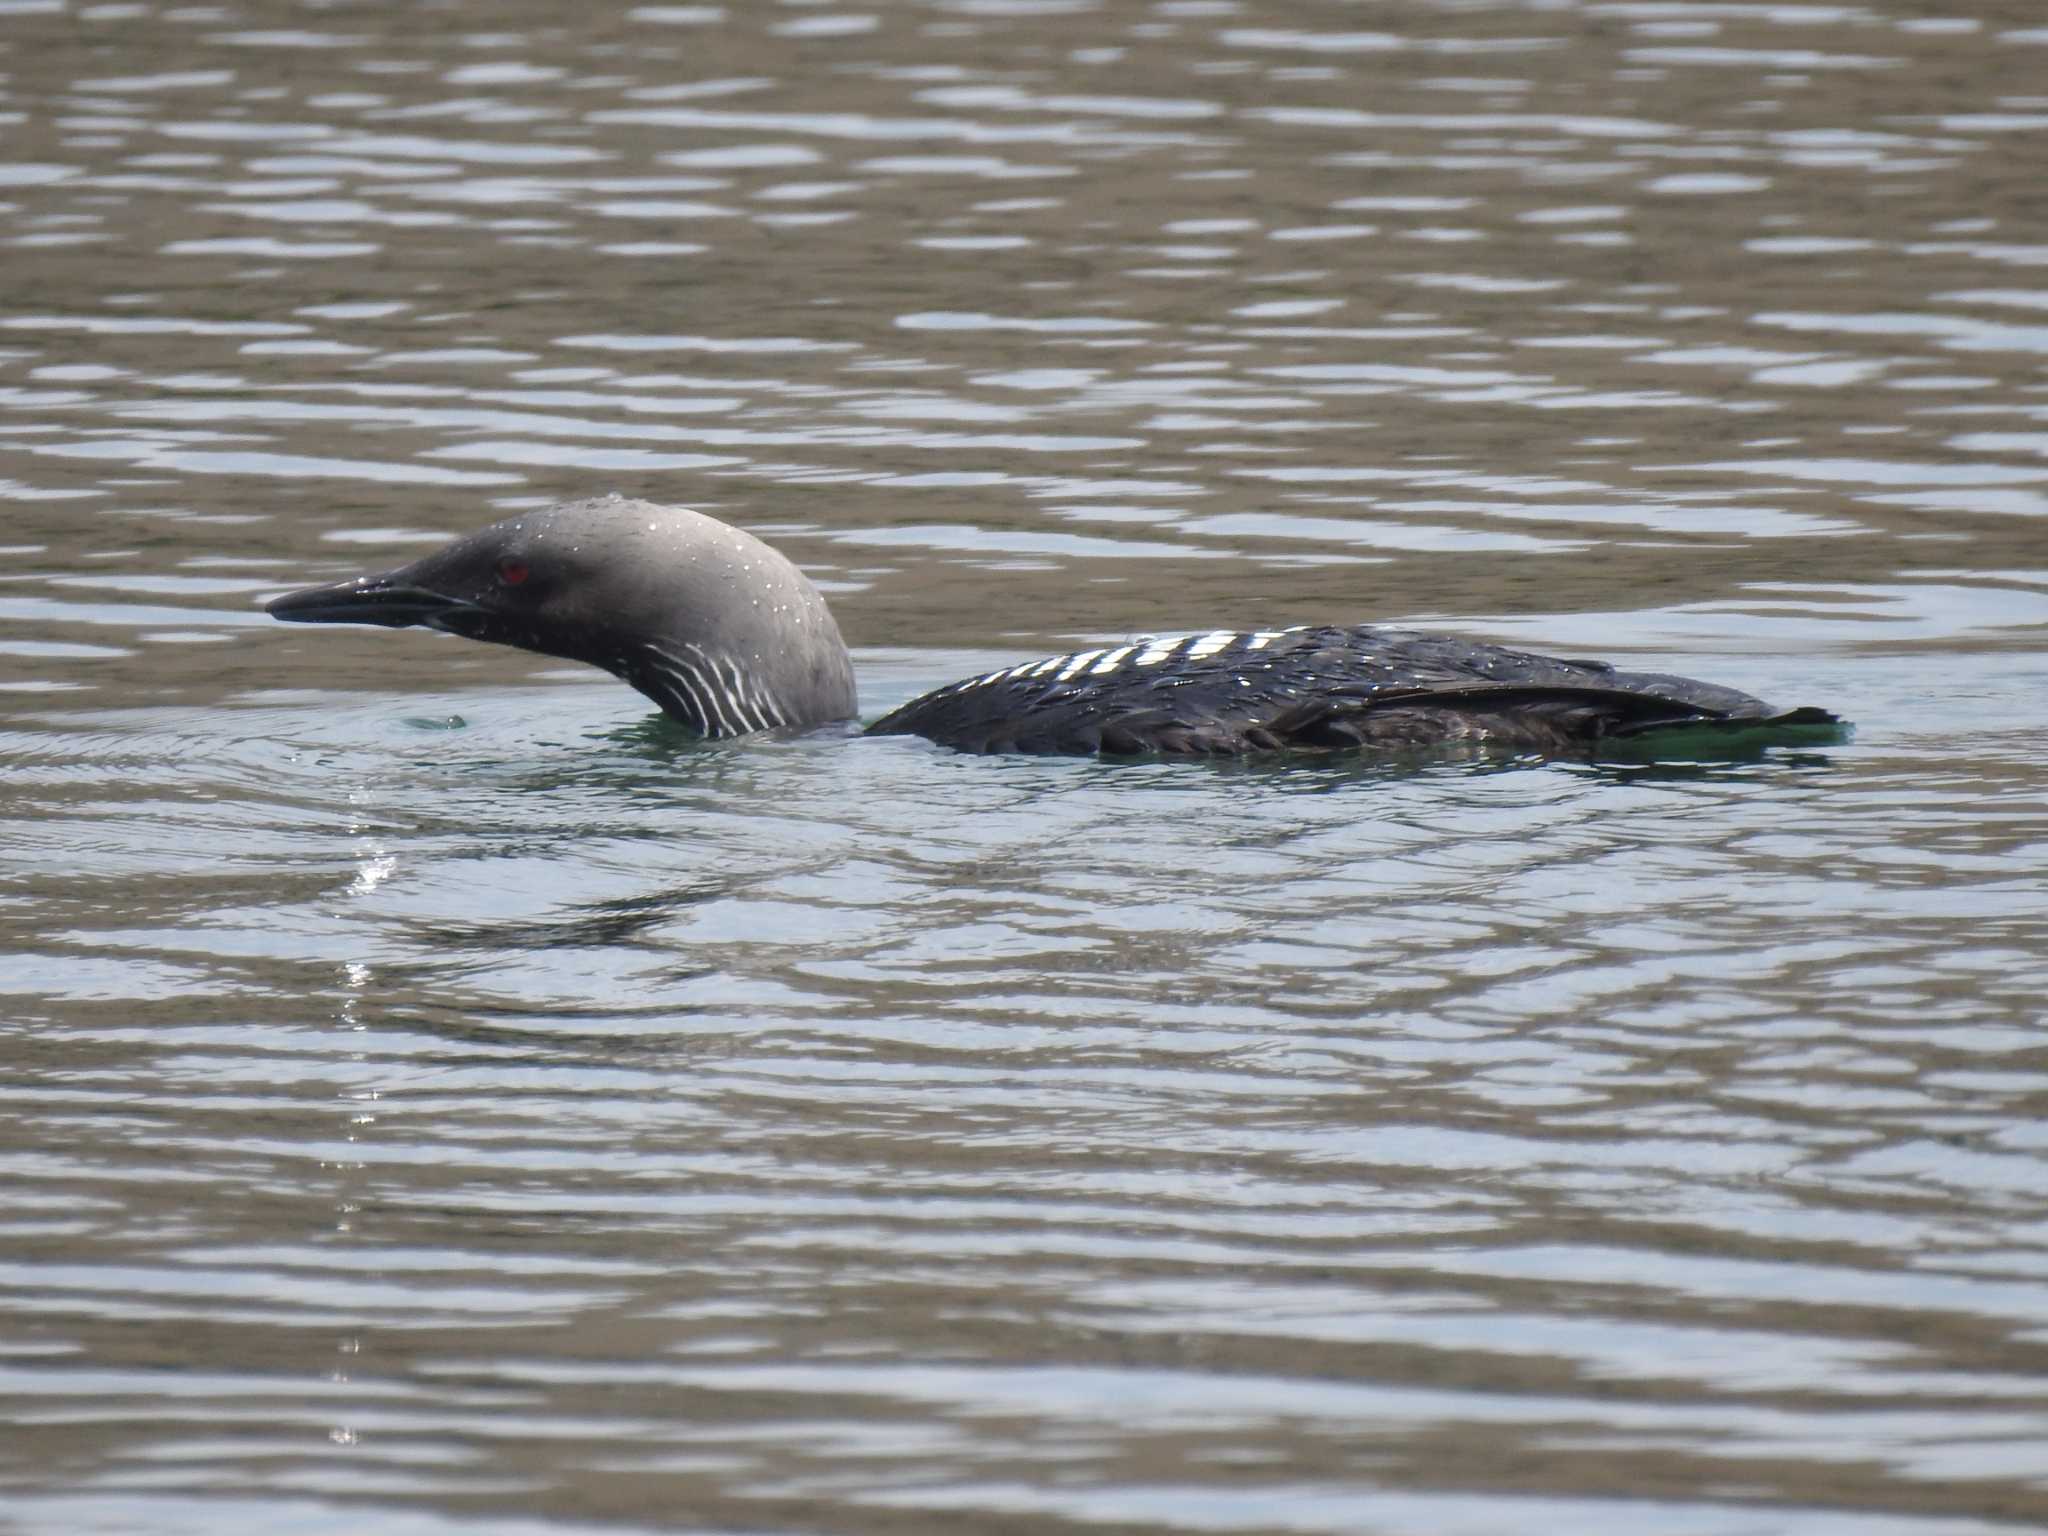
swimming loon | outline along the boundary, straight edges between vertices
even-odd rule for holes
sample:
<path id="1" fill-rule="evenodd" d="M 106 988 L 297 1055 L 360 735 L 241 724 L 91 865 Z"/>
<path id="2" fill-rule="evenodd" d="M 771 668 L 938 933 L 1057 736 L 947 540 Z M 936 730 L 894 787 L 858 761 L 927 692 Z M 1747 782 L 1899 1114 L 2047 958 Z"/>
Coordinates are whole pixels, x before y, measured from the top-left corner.
<path id="1" fill-rule="evenodd" d="M 950 684 L 906 703 L 866 728 L 867 735 L 912 735 L 973 753 L 1224 755 L 1476 742 L 1541 752 L 1584 752 L 1598 743 L 1680 726 L 1806 741 L 1839 733 L 1836 717 L 1811 707 L 1783 713 L 1737 690 L 1661 674 L 1622 672 L 1603 662 L 1549 658 L 1442 634 L 1353 626 L 1300 627 L 1147 639 L 1031 661 Z M 718 738 L 852 720 L 857 706 L 850 656 L 824 599 L 793 563 L 754 536 L 697 512 L 611 496 L 508 518 L 394 571 L 285 594 L 266 605 L 282 621 L 425 627 L 592 664 L 613 673 L 703 736 Z"/>

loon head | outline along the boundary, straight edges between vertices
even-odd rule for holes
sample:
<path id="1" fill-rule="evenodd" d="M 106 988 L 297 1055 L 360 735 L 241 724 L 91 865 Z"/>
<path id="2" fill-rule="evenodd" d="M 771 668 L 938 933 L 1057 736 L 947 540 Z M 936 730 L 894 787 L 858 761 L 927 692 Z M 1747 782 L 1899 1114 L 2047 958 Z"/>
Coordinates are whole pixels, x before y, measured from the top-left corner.
<path id="1" fill-rule="evenodd" d="M 850 657 L 826 604 L 811 582 L 785 557 L 750 534 L 693 511 L 612 496 L 558 506 L 493 524 L 402 568 L 279 596 L 266 606 L 272 617 L 295 622 L 419 626 L 600 666 L 618 676 L 705 736 L 731 736 L 772 727 L 813 725 L 852 717 L 856 707 Z"/>

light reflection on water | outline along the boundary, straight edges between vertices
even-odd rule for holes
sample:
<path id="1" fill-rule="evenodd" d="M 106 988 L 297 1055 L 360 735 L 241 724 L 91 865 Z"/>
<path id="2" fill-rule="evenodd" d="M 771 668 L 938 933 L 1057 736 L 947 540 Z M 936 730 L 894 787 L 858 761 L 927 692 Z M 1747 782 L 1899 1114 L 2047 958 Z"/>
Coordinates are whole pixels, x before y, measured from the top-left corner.
<path id="1" fill-rule="evenodd" d="M 1373 1531 L 1992 1532 L 2048 1516 L 2045 790 L 2041 247 L 2027 218 L 2047 35 L 2025 9 L 1604 4 L 1562 9 L 944 1 L 843 11 L 694 5 L 330 15 L 281 3 L 153 12 L 0 1 L 0 547 L 0 1024 L 11 1064 L 0 1107 L 0 1480 L 19 1529 L 708 1529 Z M 1724 764 L 1130 764 L 962 759 L 908 740 L 688 743 L 609 679 L 431 636 L 279 630 L 255 605 L 284 586 L 387 564 L 503 512 L 609 488 L 707 507 L 773 537 L 818 576 L 858 648 L 865 713 L 1033 652 L 1206 626 L 1385 616 L 1696 673 L 1859 721 L 1853 745 Z"/>

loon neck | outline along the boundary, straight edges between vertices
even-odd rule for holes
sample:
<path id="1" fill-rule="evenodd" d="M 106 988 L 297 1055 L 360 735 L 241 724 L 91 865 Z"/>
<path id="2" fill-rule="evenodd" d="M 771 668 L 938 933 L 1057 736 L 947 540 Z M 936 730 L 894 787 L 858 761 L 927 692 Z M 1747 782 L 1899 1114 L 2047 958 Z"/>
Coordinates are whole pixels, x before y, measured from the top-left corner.
<path id="1" fill-rule="evenodd" d="M 729 650 L 684 639 L 642 639 L 614 670 L 619 677 L 674 717 L 708 738 L 728 738 L 763 730 L 814 724 L 847 717 L 834 706 L 821 713 L 807 713 L 781 696 L 772 681 Z"/>

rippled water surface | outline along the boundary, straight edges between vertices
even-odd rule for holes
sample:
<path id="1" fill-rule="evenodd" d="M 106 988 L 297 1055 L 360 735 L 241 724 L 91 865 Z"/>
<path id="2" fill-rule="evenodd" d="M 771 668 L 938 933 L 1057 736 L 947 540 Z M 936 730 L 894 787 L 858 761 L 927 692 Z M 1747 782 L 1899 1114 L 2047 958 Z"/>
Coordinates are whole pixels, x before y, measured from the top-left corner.
<path id="1" fill-rule="evenodd" d="M 843 4 L 0 4 L 0 1530 L 51 1532 L 1202 1532 L 1958 1536 L 2048 1523 L 2048 19 L 2037 0 L 1785 4 L 1674 0 L 848 0 Z M 384 566 L 516 509 L 608 489 L 706 508 L 777 541 L 825 587 L 856 650 L 867 714 L 978 668 L 1151 632 L 1380 616 L 1699 674 L 1856 719 L 1851 746 L 1668 769 L 1517 763 L 1182 765 L 960 758 L 911 740 L 693 743 L 602 674 L 421 633 L 282 628 L 258 604 L 282 589 Z"/>

